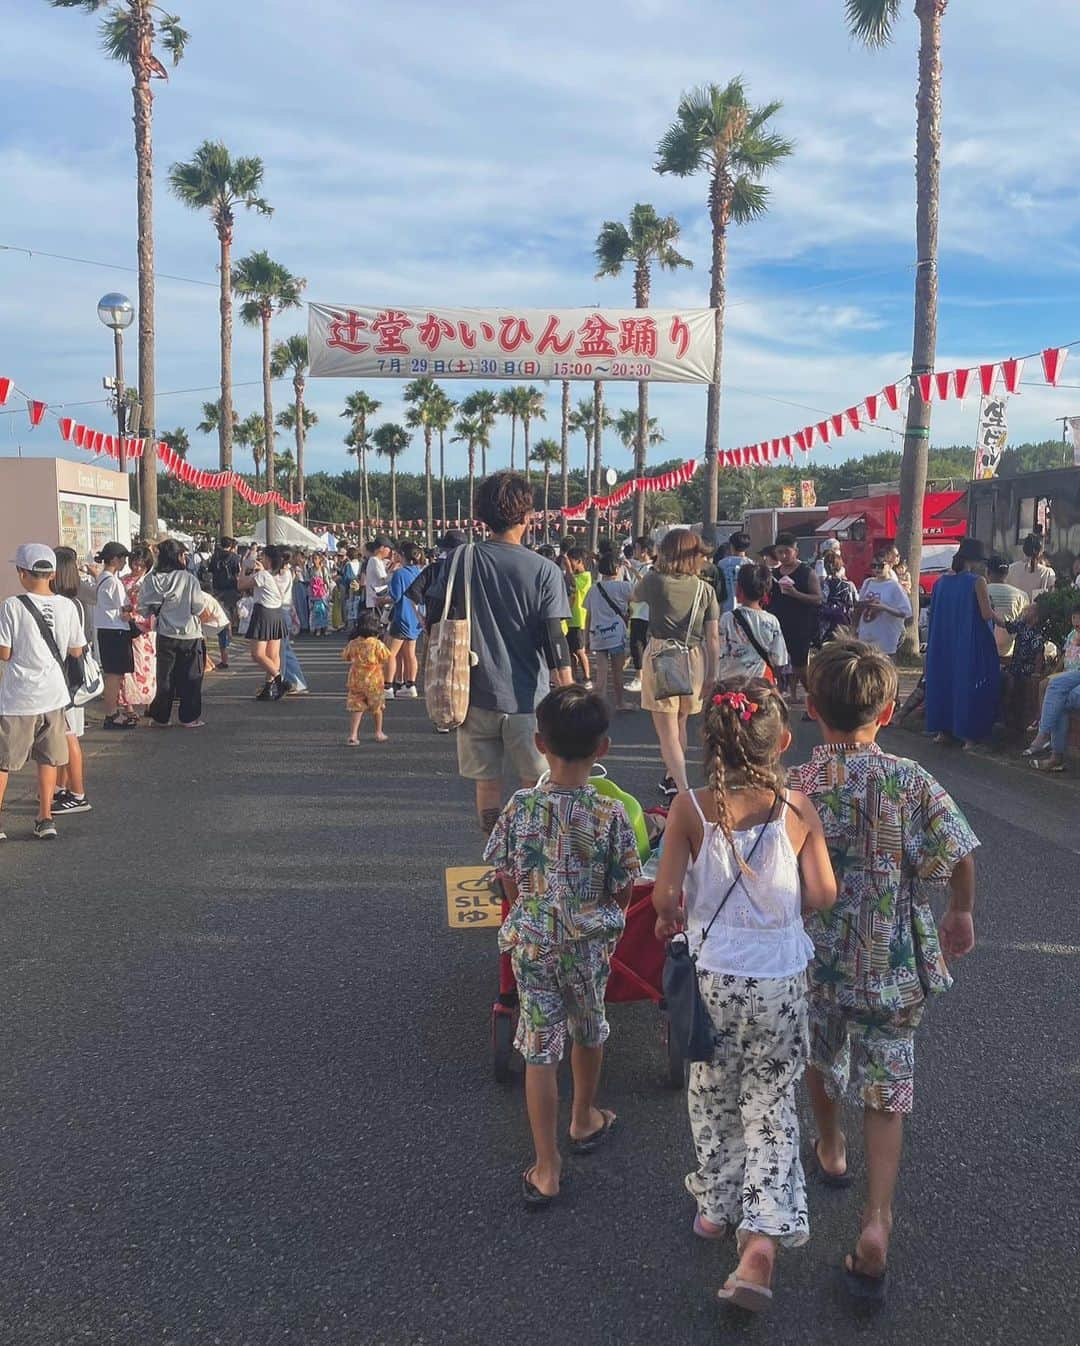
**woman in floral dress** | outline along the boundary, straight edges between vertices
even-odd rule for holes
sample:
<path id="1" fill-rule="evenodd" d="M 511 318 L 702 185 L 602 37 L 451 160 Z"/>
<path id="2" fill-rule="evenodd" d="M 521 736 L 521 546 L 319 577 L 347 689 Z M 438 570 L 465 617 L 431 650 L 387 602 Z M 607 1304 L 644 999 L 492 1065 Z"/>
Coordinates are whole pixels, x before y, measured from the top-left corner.
<path id="1" fill-rule="evenodd" d="M 143 715 L 156 695 L 156 637 L 153 617 L 135 615 L 132 620 L 139 633 L 133 641 L 134 672 L 125 676 L 119 696 L 120 707 L 137 715 Z M 153 556 L 147 547 L 135 546 L 130 554 L 128 574 L 121 580 L 127 595 L 127 602 L 137 614 L 138 593 L 143 579 L 153 564 Z"/>

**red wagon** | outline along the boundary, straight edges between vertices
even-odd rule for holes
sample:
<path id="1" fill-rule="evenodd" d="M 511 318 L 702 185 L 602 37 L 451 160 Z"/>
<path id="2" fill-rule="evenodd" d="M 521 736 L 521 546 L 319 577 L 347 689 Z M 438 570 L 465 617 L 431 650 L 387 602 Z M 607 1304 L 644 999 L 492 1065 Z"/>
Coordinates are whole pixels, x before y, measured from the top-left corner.
<path id="1" fill-rule="evenodd" d="M 651 1000 L 658 1006 L 665 1061 L 665 1078 L 672 1088 L 684 1088 L 686 1080 L 686 1065 L 671 1032 L 662 991 L 662 975 L 665 956 L 664 946 L 655 936 L 656 913 L 651 901 L 653 886 L 651 880 L 635 883 L 631 903 L 626 912 L 625 929 L 614 951 L 605 999 L 608 1004 Z M 505 1084 L 513 1078 L 514 1039 L 518 1020 L 518 993 L 509 954 L 501 954 L 499 965 L 499 994 L 491 1009 L 491 1031 L 495 1080 Z M 502 916 L 504 921 L 510 905 L 503 891 L 500 877 L 494 873 L 492 880 L 502 898 Z"/>

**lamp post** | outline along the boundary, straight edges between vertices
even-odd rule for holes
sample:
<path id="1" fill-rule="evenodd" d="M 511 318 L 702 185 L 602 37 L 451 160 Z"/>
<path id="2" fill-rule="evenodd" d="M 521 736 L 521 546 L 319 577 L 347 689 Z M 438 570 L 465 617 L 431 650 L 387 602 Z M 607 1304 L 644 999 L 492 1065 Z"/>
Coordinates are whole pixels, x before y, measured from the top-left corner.
<path id="1" fill-rule="evenodd" d="M 114 393 L 118 435 L 119 470 L 127 474 L 127 455 L 125 443 L 126 425 L 126 408 L 123 367 L 123 332 L 134 320 L 134 306 L 127 296 L 117 293 L 109 293 L 102 297 L 97 306 L 97 313 L 102 323 L 114 332 L 115 380 Z"/>

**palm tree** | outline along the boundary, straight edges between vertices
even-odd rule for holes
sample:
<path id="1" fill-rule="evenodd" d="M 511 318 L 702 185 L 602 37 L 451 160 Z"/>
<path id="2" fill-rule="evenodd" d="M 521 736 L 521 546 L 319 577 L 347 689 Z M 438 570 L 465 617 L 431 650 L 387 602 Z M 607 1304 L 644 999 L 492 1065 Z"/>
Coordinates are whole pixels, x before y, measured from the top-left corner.
<path id="1" fill-rule="evenodd" d="M 650 301 L 652 263 L 669 270 L 693 265 L 674 248 L 681 230 L 674 216 L 660 217 L 652 205 L 639 203 L 631 210 L 629 228 L 618 221 L 605 221 L 598 236 L 595 253 L 598 266 L 597 279 L 618 276 L 631 261 L 634 266 L 634 296 L 636 308 L 647 309 Z M 638 382 L 637 425 L 648 427 L 648 381 Z M 637 441 L 634 467 L 636 476 L 644 476 L 648 451 L 644 432 Z M 634 536 L 640 536 L 644 528 L 644 493 L 638 493 L 635 499 Z"/>
<path id="2" fill-rule="evenodd" d="M 645 440 L 648 447 L 655 447 L 665 442 L 665 437 L 660 430 L 657 418 L 649 417 L 647 424 L 647 430 L 644 436 L 640 434 L 639 412 L 632 409 L 623 409 L 615 420 L 614 427 L 617 435 L 626 449 L 635 448 L 635 476 L 643 476 L 647 462 L 639 458 L 641 440 Z M 635 536 L 640 534 L 637 516 L 638 512 L 635 505 Z M 646 493 L 638 492 L 638 500 Z"/>
<path id="3" fill-rule="evenodd" d="M 359 471 L 359 532 L 362 540 L 366 521 L 372 517 L 368 486 L 367 454 L 369 446 L 367 425 L 369 417 L 374 417 L 382 404 L 361 390 L 346 396 L 345 408 L 339 415 L 351 422 L 352 427 L 345 440 L 349 453 L 357 455 Z"/>
<path id="4" fill-rule="evenodd" d="M 433 541 L 432 521 L 433 517 L 432 444 L 433 419 L 439 390 L 434 380 L 425 376 L 407 383 L 403 393 L 403 400 L 410 406 L 406 416 L 406 426 L 422 429 L 425 451 L 425 506 L 426 510 L 425 529 L 426 545 L 430 547 Z"/>
<path id="5" fill-rule="evenodd" d="M 202 403 L 203 418 L 196 426 L 197 431 L 204 434 L 218 434 L 221 417 L 221 405 L 220 401 Z M 231 419 L 231 428 L 229 437 L 230 447 L 232 443 L 238 418 L 236 411 L 232 408 Z"/>
<path id="6" fill-rule="evenodd" d="M 271 379 L 271 322 L 274 314 L 300 306 L 300 296 L 307 280 L 295 276 L 280 264 L 272 260 L 266 251 L 259 250 L 238 261 L 233 274 L 233 285 L 238 295 L 245 301 L 240 308 L 241 320 L 247 325 L 262 328 L 263 421 L 265 434 L 264 452 L 266 467 L 266 490 L 273 491 L 274 483 L 272 439 L 274 426 Z M 273 504 L 266 505 L 266 534 L 268 542 L 273 536 Z"/>
<path id="7" fill-rule="evenodd" d="M 154 52 L 155 42 L 167 53 L 174 68 L 180 63 L 189 36 L 177 16 L 164 12 L 150 0 L 49 0 L 54 8 L 80 8 L 93 15 L 107 9 L 100 26 L 101 46 L 108 57 L 129 66 L 133 75 L 134 137 L 136 159 L 138 302 L 138 384 L 141 401 L 141 431 L 152 443 L 156 437 L 155 376 L 155 285 L 153 211 L 152 78 L 168 79 L 167 71 Z M 152 541 L 157 538 L 157 454 L 147 453 L 139 461 L 140 502 L 143 536 Z"/>
<path id="8" fill-rule="evenodd" d="M 551 467 L 562 460 L 562 451 L 559 443 L 552 438 L 542 438 L 532 449 L 532 461 L 542 465 L 544 472 L 543 508 L 544 512 L 544 542 L 550 542 L 550 525 L 548 516 Z"/>
<path id="9" fill-rule="evenodd" d="M 293 504 L 294 498 L 294 490 L 297 479 L 297 463 L 291 449 L 286 449 L 274 455 L 275 465 L 275 473 L 278 480 L 285 480 L 289 501 Z M 281 423 L 281 413 L 277 421 Z"/>
<path id="10" fill-rule="evenodd" d="M 562 506 L 565 510 L 569 505 L 569 468 L 570 398 L 570 383 L 567 379 L 561 382 L 561 433 L 560 438 L 561 460 L 561 484 Z"/>
<path id="11" fill-rule="evenodd" d="M 480 389 L 464 398 L 459 409 L 465 417 L 478 417 L 483 430 L 483 435 L 478 441 L 481 452 L 481 478 L 487 477 L 487 452 L 490 447 L 490 438 L 499 413 L 499 397 L 490 389 Z"/>
<path id="12" fill-rule="evenodd" d="M 517 423 L 522 414 L 525 390 L 522 386 L 514 386 L 502 391 L 498 397 L 498 413 L 509 417 L 511 422 L 511 446 L 509 467 L 511 471 L 515 470 L 516 462 L 516 433 Z"/>
<path id="13" fill-rule="evenodd" d="M 900 477 L 900 507 L 895 541 L 912 574 L 920 574 L 923 528 L 923 506 L 928 470 L 930 407 L 922 398 L 915 375 L 933 370 L 936 359 L 938 293 L 937 259 L 940 188 L 942 89 L 942 59 L 941 26 L 948 0 L 914 0 L 914 11 L 920 27 L 918 66 L 916 148 L 916 267 L 911 394 L 908 402 Z M 844 0 L 849 31 L 871 48 L 881 48 L 892 41 L 901 10 L 900 0 Z M 918 653 L 918 611 L 908 621 L 900 650 L 907 656 Z"/>
<path id="14" fill-rule="evenodd" d="M 190 441 L 188 433 L 185 428 L 179 427 L 171 431 L 162 432 L 160 439 L 182 459 L 186 459 L 190 449 Z"/>
<path id="15" fill-rule="evenodd" d="M 397 535 L 398 527 L 396 483 L 396 458 L 411 444 L 411 436 L 405 428 L 398 424 L 386 421 L 376 429 L 371 437 L 377 453 L 390 461 L 391 514 L 393 533 Z"/>
<path id="16" fill-rule="evenodd" d="M 650 532 L 660 525 L 682 523 L 684 519 L 682 505 L 677 492 L 651 492 L 646 495 L 645 516 L 645 530 Z"/>
<path id="17" fill-rule="evenodd" d="M 473 537 L 474 525 L 476 451 L 478 445 L 485 445 L 488 433 L 479 414 L 473 414 L 460 416 L 453 426 L 456 432 L 451 442 L 463 442 L 467 445 L 468 463 L 468 511 L 469 537 Z M 462 402 L 462 408 L 469 398 Z"/>
<path id="18" fill-rule="evenodd" d="M 594 421 L 594 407 L 592 399 L 580 399 L 575 410 L 570 413 L 568 419 L 568 428 L 571 433 L 582 433 L 586 443 L 585 492 L 586 496 L 593 495 L 592 480 L 593 467 L 592 448 Z"/>
<path id="19" fill-rule="evenodd" d="M 266 432 L 264 417 L 258 413 L 253 413 L 234 426 L 234 442 L 240 446 L 250 448 L 253 456 L 255 468 L 254 481 L 256 488 L 260 487 L 260 472 L 266 457 L 266 446 L 269 441 Z M 275 430 L 272 437 L 276 437 Z"/>
<path id="20" fill-rule="evenodd" d="M 519 413 L 523 428 L 525 467 L 526 480 L 529 479 L 530 462 L 533 458 L 530 448 L 530 426 L 533 419 L 546 420 L 545 395 L 538 389 L 531 385 L 520 389 L 520 406 Z"/>
<path id="21" fill-rule="evenodd" d="M 272 215 L 272 207 L 259 195 L 264 171 L 262 160 L 256 157 L 232 158 L 222 142 L 203 141 L 189 162 L 173 164 L 169 174 L 169 185 L 174 195 L 191 209 L 208 209 L 219 241 L 220 317 L 220 405 L 227 413 L 218 420 L 219 462 L 222 471 L 231 471 L 234 418 L 232 396 L 232 334 L 233 328 L 231 255 L 236 206 L 240 205 L 266 216 Z M 231 485 L 221 491 L 221 532 L 229 537 L 233 534 L 233 493 Z"/>
<path id="22" fill-rule="evenodd" d="M 318 422 L 316 414 L 307 410 L 304 404 L 307 371 L 309 366 L 308 340 L 304 334 L 295 334 L 274 345 L 271 355 L 271 375 L 275 378 L 284 377 L 291 369 L 294 398 L 293 405 L 277 417 L 277 425 L 294 431 L 296 448 L 295 465 L 297 495 L 301 503 L 301 522 L 304 522 L 304 455 L 306 431 Z"/>
<path id="23" fill-rule="evenodd" d="M 718 512 L 718 456 L 720 391 L 726 287 L 727 233 L 730 223 L 748 223 L 766 213 L 770 193 L 760 180 L 792 153 L 794 143 L 768 129 L 768 124 L 782 106 L 778 99 L 756 108 L 748 104 L 743 81 L 736 78 L 723 88 L 712 83 L 682 96 L 674 122 L 659 142 L 656 171 L 685 177 L 704 171 L 710 176 L 708 204 L 712 236 L 710 304 L 715 314 L 715 351 L 713 377 L 708 388 L 705 458 L 704 536 L 715 544 Z"/>
<path id="24" fill-rule="evenodd" d="M 450 425 L 457 406 L 441 386 L 437 386 L 431 413 L 431 425 L 438 434 L 439 440 L 440 513 L 445 525 L 447 517 L 445 455 L 445 434 Z"/>

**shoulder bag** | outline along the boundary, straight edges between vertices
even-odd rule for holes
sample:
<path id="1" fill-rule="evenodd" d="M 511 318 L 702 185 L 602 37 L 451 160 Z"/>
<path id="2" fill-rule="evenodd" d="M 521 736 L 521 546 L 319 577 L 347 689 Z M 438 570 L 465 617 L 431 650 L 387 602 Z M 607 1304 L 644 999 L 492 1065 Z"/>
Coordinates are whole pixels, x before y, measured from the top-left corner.
<path id="1" fill-rule="evenodd" d="M 651 656 L 651 664 L 653 693 L 657 699 L 663 700 L 694 695 L 695 691 L 689 641 L 694 629 L 703 594 L 708 592 L 704 582 L 699 580 L 694 602 L 690 613 L 684 640 L 668 639 L 657 642 Z"/>
<path id="2" fill-rule="evenodd" d="M 57 645 L 55 638 L 38 609 L 26 595 L 19 595 L 19 600 L 31 615 L 47 647 L 60 668 L 69 692 L 70 706 L 81 707 L 103 693 L 103 679 L 98 665 L 87 645 L 80 656 L 64 656 Z"/>
<path id="3" fill-rule="evenodd" d="M 697 960 L 715 921 L 744 876 L 741 864 L 733 881 L 703 932 L 697 951 L 691 953 L 688 934 L 681 932 L 668 941 L 662 977 L 662 987 L 671 1031 L 684 1062 L 707 1062 L 712 1060 L 715 1052 L 715 1035 L 711 1017 L 701 995 L 697 972 Z M 748 866 L 777 810 L 778 796 L 745 861 Z M 707 831 L 702 842 L 703 847 L 708 843 Z"/>
<path id="4" fill-rule="evenodd" d="M 450 563 L 441 619 L 429 631 L 425 671 L 425 699 L 429 717 L 438 729 L 454 729 L 463 723 L 468 712 L 472 669 L 479 660 L 471 648 L 471 590 L 475 549 L 473 544 L 466 544 L 455 549 Z M 451 605 L 459 569 L 463 575 L 464 593 L 464 619 L 450 619 Z"/>
<path id="5" fill-rule="evenodd" d="M 624 624 L 628 622 L 628 616 L 613 601 L 604 589 L 601 581 L 597 581 L 595 588 L 608 606 Z"/>

